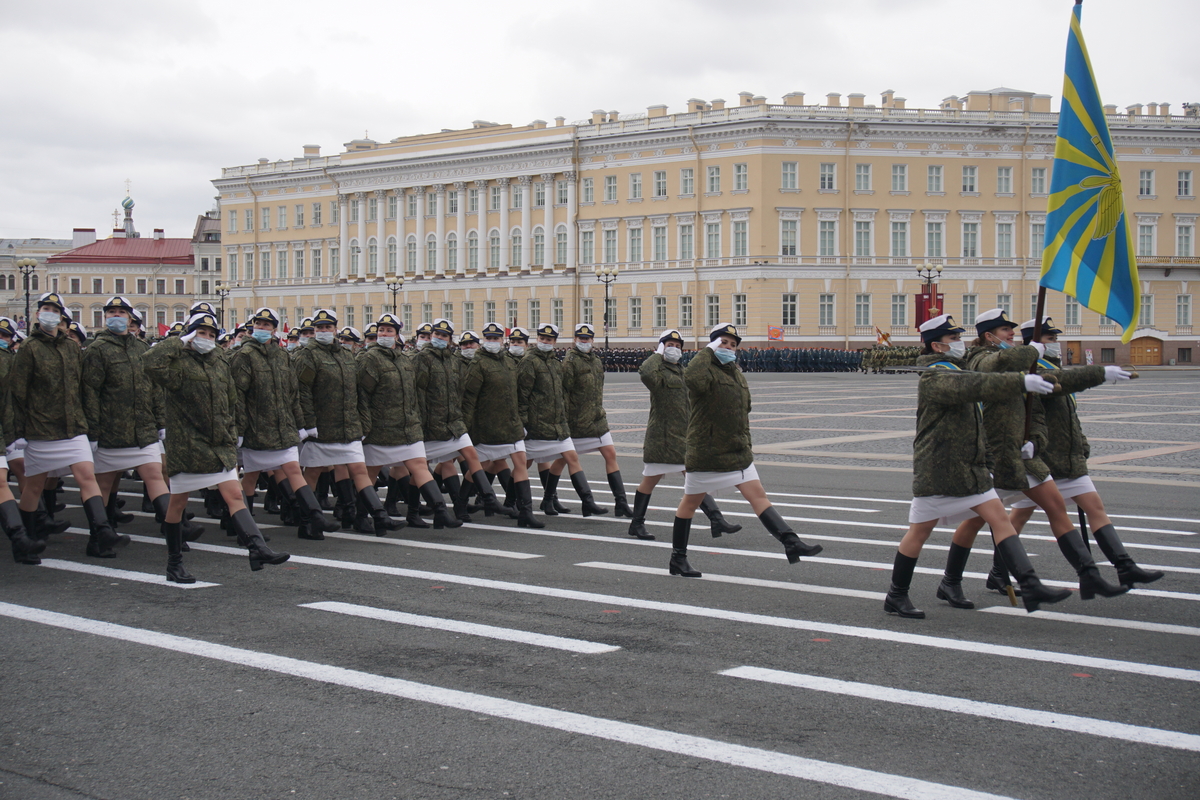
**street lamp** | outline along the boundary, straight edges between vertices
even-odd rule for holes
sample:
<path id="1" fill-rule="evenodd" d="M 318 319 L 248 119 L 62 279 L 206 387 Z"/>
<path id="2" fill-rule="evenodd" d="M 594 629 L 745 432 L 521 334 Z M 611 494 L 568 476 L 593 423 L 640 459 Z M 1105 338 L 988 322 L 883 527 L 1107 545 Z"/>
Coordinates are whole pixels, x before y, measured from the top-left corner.
<path id="1" fill-rule="evenodd" d="M 616 265 L 600 267 L 599 265 L 595 267 L 595 273 L 597 280 L 603 283 L 605 287 L 604 322 L 605 336 L 605 349 L 609 350 L 609 328 L 610 324 L 609 315 L 609 301 L 610 285 L 618 279 L 619 268 Z"/>
<path id="2" fill-rule="evenodd" d="M 934 266 L 924 263 L 916 266 L 916 272 L 919 278 L 925 281 L 925 292 L 926 298 L 925 319 L 917 321 L 919 325 L 940 313 L 940 309 L 936 307 L 935 280 L 939 279 L 943 268 L 940 263 Z"/>
<path id="3" fill-rule="evenodd" d="M 215 286 L 215 293 L 220 297 L 221 313 L 220 325 L 224 326 L 225 310 L 225 303 L 226 299 L 231 293 L 230 287 L 226 284 L 218 282 Z"/>
<path id="4" fill-rule="evenodd" d="M 393 296 L 393 315 L 398 317 L 397 294 L 403 289 L 404 283 L 404 277 L 401 275 L 397 275 L 394 282 L 388 282 L 386 285 L 387 289 L 390 290 Z"/>
<path id="5" fill-rule="evenodd" d="M 24 280 L 25 298 L 25 323 L 27 331 L 31 331 L 30 319 L 30 310 L 31 304 L 30 300 L 31 278 L 38 265 L 38 261 L 33 258 L 23 258 L 16 261 L 15 265 L 22 275 Z"/>

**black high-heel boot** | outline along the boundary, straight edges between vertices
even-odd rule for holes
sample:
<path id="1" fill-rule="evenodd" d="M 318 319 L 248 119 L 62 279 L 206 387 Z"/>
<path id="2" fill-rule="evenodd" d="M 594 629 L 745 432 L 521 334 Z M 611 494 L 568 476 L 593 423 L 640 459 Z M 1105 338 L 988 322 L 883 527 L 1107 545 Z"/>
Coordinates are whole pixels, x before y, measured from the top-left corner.
<path id="1" fill-rule="evenodd" d="M 1010 579 L 1008 569 L 999 550 L 994 548 L 992 567 L 988 574 L 985 584 L 986 588 L 1006 596 L 1010 587 L 1015 597 L 1021 597 L 1021 589 L 1013 585 Z"/>
<path id="2" fill-rule="evenodd" d="M 45 550 L 46 542 L 31 538 L 26 525 L 32 521 L 32 512 L 21 512 L 15 499 L 0 504 L 0 523 L 11 542 L 13 556 L 16 563 L 32 565 L 38 565 L 42 561 L 36 556 Z"/>
<path id="3" fill-rule="evenodd" d="M 486 472 L 480 469 L 471 476 L 478 495 L 483 503 L 483 509 L 486 517 L 491 517 L 498 514 L 514 518 L 517 513 L 514 509 L 510 509 L 501 505 L 492 488 Z"/>
<path id="4" fill-rule="evenodd" d="M 994 545 L 1001 554 L 1003 561 L 1021 586 L 1021 599 L 1028 613 L 1038 610 L 1041 603 L 1057 603 L 1070 597 L 1070 591 L 1065 589 L 1052 589 L 1041 583 L 1018 536 L 1010 536 Z M 1084 546 L 1080 537 L 1080 547 Z"/>
<path id="5" fill-rule="evenodd" d="M 324 540 L 324 532 L 338 530 L 338 525 L 324 516 L 323 510 L 312 489 L 305 485 L 295 491 L 296 502 L 301 508 L 300 516 L 301 520 L 298 532 L 299 538 L 314 540 Z"/>
<path id="6" fill-rule="evenodd" d="M 420 515 L 421 493 L 421 489 L 410 482 L 408 487 L 407 496 L 407 508 L 406 525 L 411 528 L 427 529 L 431 527 L 430 523 L 424 521 Z"/>
<path id="7" fill-rule="evenodd" d="M 190 584 L 195 583 L 195 578 L 183 567 L 183 538 L 180 523 L 163 523 L 163 531 L 166 541 L 168 555 L 166 577 L 168 581 L 183 584 Z"/>
<path id="8" fill-rule="evenodd" d="M 1161 571 L 1149 571 L 1138 566 L 1128 554 L 1113 525 L 1110 523 L 1095 530 L 1093 536 L 1103 554 L 1116 567 L 1120 584 L 1132 588 L 1135 583 L 1150 583 L 1161 579 L 1165 574 Z"/>
<path id="9" fill-rule="evenodd" d="M 785 554 L 789 562 L 793 564 L 798 562 L 801 557 L 813 556 L 823 551 L 823 545 L 811 545 L 804 543 L 783 519 L 773 506 L 769 506 L 764 512 L 758 515 L 761 522 L 774 537 L 784 546 Z"/>
<path id="10" fill-rule="evenodd" d="M 334 476 L 332 471 L 321 472 L 318 478 L 317 486 L 314 493 L 323 510 L 328 511 L 334 509 L 334 503 L 330 497 L 330 491 L 333 481 Z"/>
<path id="11" fill-rule="evenodd" d="M 277 481 L 273 476 L 268 475 L 266 478 L 267 486 L 263 503 L 263 508 L 266 513 L 274 515 L 278 515 L 281 509 L 279 501 L 279 493 Z"/>
<path id="12" fill-rule="evenodd" d="M 457 528 L 462 526 L 462 522 L 450 514 L 447 508 L 443 494 L 438 488 L 436 482 L 431 480 L 420 487 L 420 493 L 428 503 L 433 512 L 433 529 Z"/>
<path id="13" fill-rule="evenodd" d="M 582 514 L 586 517 L 594 515 L 600 515 L 607 514 L 608 510 L 597 505 L 595 502 L 584 472 L 581 470 L 570 476 L 572 484 L 577 494 L 580 498 L 582 502 Z"/>
<path id="14" fill-rule="evenodd" d="M 966 598 L 962 589 L 962 579 L 966 564 L 971 552 L 970 548 L 963 547 L 952 542 L 950 546 L 943 578 L 935 594 L 938 599 L 947 601 L 953 608 L 972 609 L 976 606 L 972 601 Z"/>
<path id="15" fill-rule="evenodd" d="M 533 515 L 532 494 L 529 479 L 514 483 L 518 514 L 517 519 L 518 527 L 526 528 L 541 529 L 547 526 Z"/>
<path id="16" fill-rule="evenodd" d="M 710 494 L 706 494 L 699 507 L 700 509 L 710 521 L 712 537 L 716 538 L 724 534 L 730 534 L 738 532 L 743 528 L 740 524 L 729 523 L 723 516 L 715 500 Z"/>
<path id="17" fill-rule="evenodd" d="M 896 614 L 904 618 L 925 619 L 925 612 L 915 607 L 908 596 L 912 578 L 917 562 L 916 558 L 905 556 L 897 551 L 894 561 L 891 583 L 884 602 L 884 609 L 886 613 Z"/>
<path id="18" fill-rule="evenodd" d="M 115 549 L 127 546 L 130 542 L 130 536 L 123 534 L 119 534 L 114 530 L 109 522 L 103 499 L 98 495 L 87 499 L 82 503 L 88 520 L 91 533 L 87 547 L 87 555 L 95 557 L 115 557 Z M 112 556 L 106 554 L 112 551 Z"/>
<path id="19" fill-rule="evenodd" d="M 1127 592 L 1130 587 L 1110 584 L 1101 576 L 1097 567 L 1078 530 L 1072 529 L 1056 539 L 1060 550 L 1068 561 L 1074 567 L 1079 578 L 1079 592 L 1082 600 L 1090 600 L 1098 594 L 1104 597 L 1113 597 Z"/>
<path id="20" fill-rule="evenodd" d="M 636 491 L 634 499 L 633 512 L 633 517 L 627 532 L 629 536 L 643 540 L 655 540 L 654 535 L 648 532 L 644 523 L 651 495 Z"/>
<path id="21" fill-rule="evenodd" d="M 385 509 L 391 517 L 395 517 L 402 516 L 398 506 L 404 500 L 406 491 L 408 478 L 398 479 L 391 477 L 389 473 L 387 480 L 387 495 L 384 503 Z"/>
<path id="22" fill-rule="evenodd" d="M 120 510 L 118 493 L 117 493 L 115 486 L 108 498 L 106 506 L 106 512 L 110 522 L 114 528 L 119 524 L 127 524 L 133 522 L 135 518 L 134 514 L 127 513 Z"/>
<path id="23" fill-rule="evenodd" d="M 141 509 L 143 513 L 153 513 L 155 510 L 152 501 L 149 496 L 148 491 L 148 487 L 143 480 L 143 489 L 142 494 Z"/>
<path id="24" fill-rule="evenodd" d="M 152 508 L 155 514 L 155 521 L 164 525 L 170 499 L 170 494 L 165 492 L 152 500 Z M 181 535 L 184 541 L 189 542 L 198 540 L 204 532 L 203 526 L 189 521 L 183 521 L 179 523 Z"/>
<path id="25" fill-rule="evenodd" d="M 371 510 L 360 492 L 356 497 L 355 503 L 356 511 L 353 528 L 355 532 L 371 535 L 378 535 L 375 523 L 371 516 Z"/>
<path id="26" fill-rule="evenodd" d="M 225 514 L 224 502 L 219 490 L 214 488 L 205 488 L 203 492 L 205 511 L 209 518 L 220 520 Z"/>
<path id="27" fill-rule="evenodd" d="M 687 550 L 692 520 L 675 517 L 673 526 L 672 541 L 672 551 L 669 562 L 669 574 L 685 577 L 702 577 L 702 573 L 692 568 L 687 559 Z"/>
<path id="28" fill-rule="evenodd" d="M 607 479 L 611 490 L 614 496 L 614 517 L 622 517 L 633 518 L 634 514 L 627 501 L 624 485 L 620 471 L 617 470 L 607 474 Z"/>
<path id="29" fill-rule="evenodd" d="M 390 531 L 398 530 L 404 527 L 405 523 L 401 521 L 395 521 L 388 515 L 381 500 L 374 486 L 368 486 L 358 491 L 358 501 L 365 507 L 374 526 L 373 531 L 374 535 L 380 537 L 384 536 Z"/>
<path id="30" fill-rule="evenodd" d="M 71 525 L 70 521 L 65 519 L 61 520 L 57 520 L 46 510 L 46 506 L 44 500 L 39 500 L 38 509 L 34 512 L 37 518 L 37 532 L 32 534 L 38 538 L 45 538 L 50 534 L 59 534 L 65 532 Z"/>
<path id="31" fill-rule="evenodd" d="M 287 526 L 299 524 L 303 515 L 297 501 L 295 493 L 291 486 L 288 478 L 285 475 L 282 481 L 276 481 L 277 490 L 280 500 L 280 523 Z"/>
<path id="32" fill-rule="evenodd" d="M 497 481 L 504 490 L 506 494 L 503 502 L 503 506 L 511 508 L 515 511 L 519 510 L 517 501 L 518 499 L 513 480 L 511 470 L 506 467 L 499 472 L 496 476 Z"/>
<path id="33" fill-rule="evenodd" d="M 245 508 L 231 515 L 230 527 L 234 530 L 240 544 L 248 548 L 250 568 L 254 571 L 260 571 L 265 564 L 277 565 L 285 562 L 290 558 L 290 554 L 274 551 L 267 546 L 253 518 Z"/>
<path id="34" fill-rule="evenodd" d="M 356 492 L 353 479 L 347 478 L 335 482 L 334 489 L 338 499 L 338 503 L 335 509 L 335 519 L 339 520 L 342 528 L 353 528 L 357 512 Z"/>
<path id="35" fill-rule="evenodd" d="M 539 507 L 542 513 L 548 516 L 555 516 L 560 513 L 554 508 L 554 496 L 558 481 L 558 476 L 553 475 L 550 469 L 539 470 L 539 477 L 543 490 L 543 497 Z"/>
<path id="36" fill-rule="evenodd" d="M 463 495 L 459 475 L 455 474 L 442 479 L 446 487 L 445 496 L 449 498 L 452 505 L 454 517 L 463 522 L 472 522 L 469 511 L 467 510 L 468 504 L 466 499 Z"/>

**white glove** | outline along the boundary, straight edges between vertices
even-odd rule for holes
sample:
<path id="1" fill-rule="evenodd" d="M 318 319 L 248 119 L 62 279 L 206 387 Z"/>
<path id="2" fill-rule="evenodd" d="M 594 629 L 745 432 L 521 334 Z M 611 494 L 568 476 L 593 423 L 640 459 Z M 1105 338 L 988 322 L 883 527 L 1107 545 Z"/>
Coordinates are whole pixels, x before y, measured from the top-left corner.
<path id="1" fill-rule="evenodd" d="M 1027 375 L 1024 377 L 1025 391 L 1039 394 L 1048 394 L 1054 392 L 1054 384 L 1050 383 L 1038 375 Z"/>
<path id="2" fill-rule="evenodd" d="M 243 444 L 243 440 L 244 440 L 242 436 L 238 436 L 237 439 L 236 444 L 238 448 L 242 448 Z"/>
<path id="3" fill-rule="evenodd" d="M 10 446 L 10 451 L 23 450 L 27 447 L 28 441 L 24 438 L 17 438 Z"/>
<path id="4" fill-rule="evenodd" d="M 1132 374 L 1116 366 L 1106 366 L 1104 369 L 1107 382 L 1114 384 L 1123 381 L 1131 380 Z"/>
<path id="5" fill-rule="evenodd" d="M 313 427 L 315 428 L 306 429 L 306 434 L 307 434 L 306 438 L 318 438 L 318 433 L 317 428 Z"/>
<path id="6" fill-rule="evenodd" d="M 1021 455 L 1023 460 L 1031 460 L 1034 456 L 1034 444 L 1031 442 L 1026 442 L 1021 449 Z"/>
<path id="7" fill-rule="evenodd" d="M 299 429 L 297 432 L 299 437 L 302 442 L 308 438 L 309 434 L 306 429 Z"/>
<path id="8" fill-rule="evenodd" d="M 189 343 L 196 338 L 197 330 L 192 332 L 181 336 L 179 340 L 185 343 Z"/>
<path id="9" fill-rule="evenodd" d="M 1038 356 L 1040 358 L 1045 357 L 1046 348 L 1044 344 L 1035 342 L 1030 345 L 1037 350 Z"/>
<path id="10" fill-rule="evenodd" d="M 160 441 L 164 441 L 166 437 L 166 429 L 158 429 L 158 437 Z"/>

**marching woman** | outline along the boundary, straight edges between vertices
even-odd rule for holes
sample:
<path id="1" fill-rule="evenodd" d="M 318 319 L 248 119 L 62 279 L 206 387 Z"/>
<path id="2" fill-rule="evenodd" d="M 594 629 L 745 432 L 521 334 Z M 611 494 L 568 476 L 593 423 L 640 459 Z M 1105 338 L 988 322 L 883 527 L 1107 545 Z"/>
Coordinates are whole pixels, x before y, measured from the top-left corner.
<path id="1" fill-rule="evenodd" d="M 884 611 L 908 618 L 925 618 L 925 612 L 915 608 L 907 595 L 920 552 L 935 526 L 978 516 L 991 527 L 995 547 L 1012 567 L 1021 584 L 1026 608 L 1031 613 L 1042 603 L 1058 602 L 1070 596 L 1069 591 L 1050 589 L 1041 584 L 1018 536 L 1009 522 L 989 472 L 988 440 L 981 403 L 995 403 L 1010 397 L 1020 401 L 1026 391 L 1044 394 L 1053 391 L 1053 385 L 1038 375 L 1027 376 L 1017 372 L 983 374 L 967 371 L 961 332 L 950 315 L 941 315 L 925 322 L 919 328 L 925 346 L 917 366 L 928 367 L 918 381 L 917 427 L 913 445 L 913 497 L 909 514 L 910 527 L 898 546 Z M 937 592 L 942 600 L 955 590 L 961 596 L 961 566 L 956 584 L 944 579 Z M 949 560 L 965 564 L 969 550 L 952 543 Z"/>
<path id="2" fill-rule="evenodd" d="M 1041 454 L 1046 450 L 1047 437 L 1043 404 L 1033 403 L 1028 442 L 1025 437 L 1026 403 L 1019 395 L 988 400 L 983 406 L 983 415 L 992 467 L 994 484 L 1002 502 L 1024 495 L 1045 511 L 1060 551 L 1077 573 L 1081 600 L 1090 600 L 1096 595 L 1111 597 L 1124 593 L 1129 588 L 1110 584 L 1102 577 L 1079 531 L 1075 528 L 1066 512 L 1065 503 Z M 1043 344 L 1012 345 L 1016 328 L 1000 307 L 980 314 L 976 319 L 977 338 L 964 359 L 969 370 L 988 373 L 1028 372 L 1045 352 Z M 973 603 L 963 596 L 961 589 L 962 574 L 976 535 L 987 521 L 976 517 L 961 522 L 955 532 L 939 596 L 956 608 L 973 608 Z M 1017 574 L 1013 564 L 1008 563 L 1009 571 Z"/>
<path id="3" fill-rule="evenodd" d="M 428 470 L 415 375 L 415 359 L 406 356 L 395 344 L 402 323 L 393 315 L 385 313 L 377 320 L 378 342 L 361 357 L 358 372 L 358 406 L 363 434 L 363 451 L 367 466 L 369 481 L 373 482 L 380 468 L 402 465 L 407 468 L 411 483 L 432 507 L 435 529 L 460 527 L 462 523 L 447 510 L 445 500 Z M 410 501 L 410 520 L 416 513 L 416 504 Z M 377 527 L 376 535 L 384 535 Z"/>
<path id="4" fill-rule="evenodd" d="M 664 475 L 684 472 L 689 411 L 688 393 L 684 377 L 684 369 L 680 364 L 684 342 L 678 330 L 668 330 L 660 338 L 657 350 L 643 362 L 638 370 L 643 383 L 650 391 L 650 412 L 643 445 L 643 478 L 635 494 L 632 520 L 628 532 L 630 536 L 641 539 L 654 539 L 645 529 L 645 518 L 653 489 Z M 710 520 L 713 537 L 740 531 L 742 526 L 726 522 L 712 496 L 706 494 L 699 507 Z"/>
<path id="5" fill-rule="evenodd" d="M 1043 406 L 1048 440 L 1042 456 L 1062 497 L 1073 501 L 1085 514 L 1092 527 L 1095 540 L 1107 559 L 1116 567 L 1120 584 L 1132 588 L 1135 583 L 1151 583 L 1163 577 L 1164 572 L 1143 570 L 1128 554 L 1087 471 L 1090 448 L 1079 421 L 1074 393 L 1109 382 L 1128 380 L 1130 375 L 1119 367 L 1094 365 L 1062 370 L 1058 337 L 1062 330 L 1053 327 L 1052 319 L 1044 318 L 1039 342 L 1047 347 L 1045 356 L 1038 361 L 1040 369 L 1052 371 L 1066 394 L 1053 394 L 1039 398 Z M 1027 497 L 1022 497 L 1012 504 L 1010 520 L 1019 534 L 1032 515 L 1035 503 Z M 1021 331 L 1025 344 L 1029 344 L 1034 334 L 1034 319 L 1022 324 Z"/>
<path id="6" fill-rule="evenodd" d="M 463 416 L 466 427 L 489 479 L 499 476 L 504 487 L 506 472 L 516 500 L 519 527 L 544 528 L 545 524 L 533 516 L 532 497 L 526 463 L 526 448 L 522 418 L 519 412 L 518 389 L 518 362 L 504 351 L 504 330 L 493 322 L 486 325 L 482 331 L 484 342 L 472 361 L 463 382 Z M 512 459 L 512 472 L 507 469 L 505 459 Z"/>
<path id="7" fill-rule="evenodd" d="M 96 478 L 81 390 L 82 350 L 68 333 L 64 317 L 65 303 L 58 293 L 47 293 L 39 297 L 37 323 L 28 339 L 21 344 L 8 378 L 15 415 L 16 435 L 14 450 L 24 449 L 26 475 L 19 504 L 20 514 L 26 531 L 39 535 L 35 517 L 49 473 L 67 468 L 77 482 L 90 529 L 86 552 L 90 557 L 115 558 L 115 548 L 126 546 L 130 540 L 127 535 L 119 534 L 112 528 Z"/>
<path id="8" fill-rule="evenodd" d="M 700 577 L 701 573 L 691 568 L 686 557 L 692 518 L 709 493 L 733 486 L 737 488 L 770 533 L 782 544 L 789 563 L 797 563 L 802 556 L 817 555 L 824 547 L 804 543 L 771 505 L 754 466 L 749 421 L 751 398 L 747 383 L 736 363 L 737 351 L 741 338 L 733 325 L 722 323 L 710 330 L 710 344 L 692 359 L 684 372 L 690 406 L 686 448 L 684 494 L 675 515 L 669 573 L 686 577 Z"/>
<path id="9" fill-rule="evenodd" d="M 231 513 L 230 524 L 241 545 L 248 548 L 251 570 L 258 571 L 266 564 L 278 565 L 288 560 L 289 554 L 276 552 L 269 548 L 245 504 L 237 473 L 237 436 L 235 424 L 235 408 L 238 398 L 226 358 L 214 352 L 219 329 L 215 316 L 202 313 L 189 318 L 186 334 L 180 337 L 180 347 L 155 347 L 144 356 L 143 363 L 146 374 L 164 389 L 167 418 L 166 454 L 171 496 L 164 527 L 168 551 L 167 580 L 179 583 L 192 583 L 196 580 L 183 567 L 181 523 L 190 492 L 216 485 Z"/>

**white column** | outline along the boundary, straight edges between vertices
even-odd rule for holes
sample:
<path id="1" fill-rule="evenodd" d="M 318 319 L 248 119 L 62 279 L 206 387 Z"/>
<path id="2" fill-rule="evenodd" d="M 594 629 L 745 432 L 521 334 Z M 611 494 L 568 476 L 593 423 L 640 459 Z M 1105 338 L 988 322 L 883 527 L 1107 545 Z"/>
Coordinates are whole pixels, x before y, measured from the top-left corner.
<path id="1" fill-rule="evenodd" d="M 544 185 L 545 199 L 543 226 L 544 230 L 544 250 L 545 254 L 543 270 L 552 269 L 555 262 L 556 250 L 556 237 L 554 229 L 554 207 L 557 196 L 555 182 L 555 175 L 551 173 L 545 173 L 540 175 Z"/>
<path id="2" fill-rule="evenodd" d="M 466 256 L 466 223 L 467 187 L 466 182 L 455 182 L 453 186 L 457 194 L 456 227 L 457 261 L 454 265 L 456 275 L 465 274 Z"/>
<path id="3" fill-rule="evenodd" d="M 395 223 L 395 236 L 397 240 L 397 261 L 395 274 L 403 275 L 405 270 L 404 261 L 406 252 L 404 215 L 405 211 L 405 189 L 397 188 L 392 191 L 397 199 L 397 211 Z"/>
<path id="4" fill-rule="evenodd" d="M 435 206 L 436 217 L 435 221 L 436 241 L 436 266 L 435 275 L 440 276 L 445 276 L 446 244 L 445 239 L 446 185 L 437 183 L 434 187 L 436 193 Z"/>
<path id="5" fill-rule="evenodd" d="M 358 221 L 356 234 L 358 243 L 358 273 L 356 277 L 361 277 L 365 275 L 365 262 L 367 233 L 366 220 L 367 213 L 366 211 L 367 201 L 365 192 L 355 192 L 355 201 L 358 212 Z"/>
<path id="6" fill-rule="evenodd" d="M 486 274 L 489 255 L 487 214 L 488 200 L 488 184 L 486 180 L 478 180 L 473 183 L 478 192 L 478 215 L 479 271 Z"/>
<path id="7" fill-rule="evenodd" d="M 426 267 L 425 234 L 425 186 L 420 186 L 415 188 L 417 203 L 416 225 L 417 255 L 417 264 L 416 275 L 423 275 Z"/>
<path id="8" fill-rule="evenodd" d="M 521 176 L 517 179 L 522 195 L 521 222 L 521 229 L 522 247 L 517 266 L 523 271 L 528 271 L 532 262 L 531 252 L 532 248 L 531 233 L 532 201 L 532 178 L 528 176 Z"/>
<path id="9" fill-rule="evenodd" d="M 568 183 L 567 234 L 568 238 L 567 249 L 567 269 L 576 269 L 578 264 L 577 253 L 577 218 L 578 214 L 577 193 L 577 173 L 568 171 L 564 173 L 564 178 Z"/>
<path id="10" fill-rule="evenodd" d="M 505 270 L 511 265 L 510 234 L 509 230 L 510 202 L 509 178 L 499 178 L 495 181 L 500 187 L 500 224 L 499 222 L 501 245 L 501 265 Z"/>
<path id="11" fill-rule="evenodd" d="M 336 280 L 344 276 L 347 272 L 346 266 L 349 255 L 348 212 L 348 196 L 339 194 L 338 198 L 339 208 L 339 263 L 336 275 L 332 269 L 330 264 L 330 276 Z"/>
<path id="12" fill-rule="evenodd" d="M 377 241 L 377 270 L 376 275 L 386 274 L 386 250 L 385 231 L 386 205 L 388 190 L 376 190 L 374 194 L 377 205 L 376 237 Z"/>

